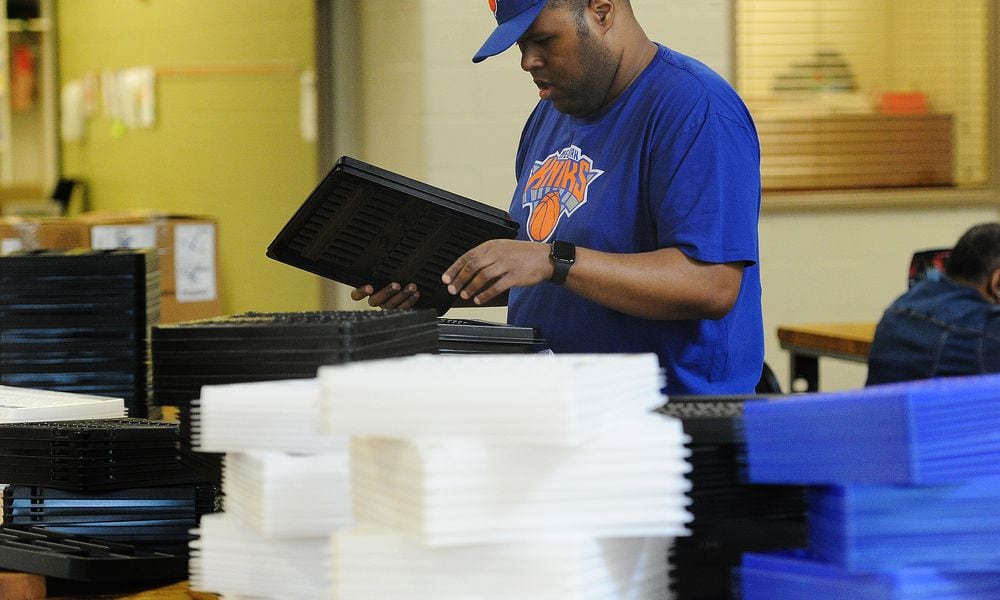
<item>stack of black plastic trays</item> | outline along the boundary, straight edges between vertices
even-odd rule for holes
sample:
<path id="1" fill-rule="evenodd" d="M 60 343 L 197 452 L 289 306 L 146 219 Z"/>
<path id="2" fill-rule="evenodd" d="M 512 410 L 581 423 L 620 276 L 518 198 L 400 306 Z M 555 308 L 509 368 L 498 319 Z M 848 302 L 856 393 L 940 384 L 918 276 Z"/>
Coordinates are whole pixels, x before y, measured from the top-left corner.
<path id="1" fill-rule="evenodd" d="M 102 251 L 80 250 L 58 251 L 45 250 L 16 253 L 0 257 L 0 384 L 12 386 L 123 398 L 130 417 L 146 417 L 149 385 L 146 356 L 148 328 L 159 320 L 159 273 L 156 253 L 144 250 L 118 250 Z"/>
<path id="2" fill-rule="evenodd" d="M 429 309 L 418 310 L 340 311 L 249 313 L 154 327 L 151 334 L 151 352 L 154 405 L 177 407 L 181 426 L 181 453 L 183 459 L 216 482 L 221 481 L 222 455 L 192 451 L 190 403 L 200 397 L 201 386 L 316 377 L 318 367 L 360 360 L 395 357 L 435 352 L 438 342 L 436 311 Z"/>
<path id="3" fill-rule="evenodd" d="M 173 423 L 143 419 L 118 418 L 89 420 L 0 424 L 0 478 L 8 485 L 4 491 L 3 518 L 5 527 L 11 529 L 32 529 L 82 539 L 96 538 L 110 544 L 124 544 L 143 551 L 173 555 L 186 555 L 191 529 L 196 527 L 201 515 L 215 509 L 215 490 L 196 473 L 181 463 L 177 454 L 178 426 Z M 7 547 L 0 545 L 0 567 L 17 568 L 8 563 Z"/>
<path id="4" fill-rule="evenodd" d="M 513 326 L 484 320 L 440 317 L 438 321 L 439 343 L 438 354 L 520 353 L 536 352 L 544 348 L 544 340 L 538 337 L 537 333 L 533 328 Z"/>
<path id="5" fill-rule="evenodd" d="M 203 484 L 131 488 L 82 494 L 75 491 L 43 486 L 8 486 L 4 491 L 4 523 L 12 527 L 30 527 L 77 536 L 96 538 L 115 543 L 125 543 L 156 552 L 187 555 L 190 538 L 190 530 L 196 527 L 202 515 L 215 512 L 217 492 L 212 484 Z"/>
<path id="6" fill-rule="evenodd" d="M 747 483 L 742 423 L 744 403 L 754 401 L 752 397 L 688 397 L 670 399 L 659 411 L 680 419 L 690 442 L 692 471 L 687 475 L 692 482 L 690 511 L 694 517 L 690 537 L 675 539 L 671 555 L 672 581 L 676 600 L 714 600 L 738 597 L 733 589 L 734 569 L 739 567 L 743 552 L 801 547 L 807 538 L 807 509 L 805 488 L 801 486 L 780 485 L 754 485 Z"/>

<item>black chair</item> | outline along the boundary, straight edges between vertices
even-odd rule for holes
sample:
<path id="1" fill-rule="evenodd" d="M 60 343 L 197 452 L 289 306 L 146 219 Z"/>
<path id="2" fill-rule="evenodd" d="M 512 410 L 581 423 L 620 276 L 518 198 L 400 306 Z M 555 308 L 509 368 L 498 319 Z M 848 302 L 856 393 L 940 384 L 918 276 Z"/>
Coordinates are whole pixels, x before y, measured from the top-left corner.
<path id="1" fill-rule="evenodd" d="M 939 280 L 944 273 L 946 263 L 952 250 L 951 248 L 936 248 L 916 251 L 912 256 L 908 273 L 908 287 L 911 288 L 917 283 L 925 279 Z"/>
<path id="2" fill-rule="evenodd" d="M 79 179 L 67 178 L 60 178 L 57 183 L 52 193 L 51 198 L 60 204 L 60 211 L 62 215 L 72 216 L 86 211 L 87 207 L 86 187 L 83 181 Z"/>
<path id="3" fill-rule="evenodd" d="M 755 388 L 755 393 L 760 394 L 781 394 L 783 393 L 778 379 L 768 364 L 764 362 L 762 370 L 762 375 Z"/>

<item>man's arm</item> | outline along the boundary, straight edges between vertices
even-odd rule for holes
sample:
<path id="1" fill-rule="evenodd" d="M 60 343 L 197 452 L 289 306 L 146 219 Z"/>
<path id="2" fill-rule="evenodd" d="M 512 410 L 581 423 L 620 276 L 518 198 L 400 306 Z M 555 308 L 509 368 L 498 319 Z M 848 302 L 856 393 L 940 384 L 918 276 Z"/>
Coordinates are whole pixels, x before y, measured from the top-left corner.
<path id="1" fill-rule="evenodd" d="M 742 279 L 743 263 L 712 264 L 693 260 L 674 247 L 634 254 L 617 254 L 577 248 L 576 260 L 563 285 L 578 295 L 620 312 L 648 319 L 720 319 L 735 305 Z M 491 240 L 464 254 L 441 276 L 450 293 L 482 306 L 512 287 L 528 286 L 548 281 L 553 273 L 548 244 L 509 240 Z"/>

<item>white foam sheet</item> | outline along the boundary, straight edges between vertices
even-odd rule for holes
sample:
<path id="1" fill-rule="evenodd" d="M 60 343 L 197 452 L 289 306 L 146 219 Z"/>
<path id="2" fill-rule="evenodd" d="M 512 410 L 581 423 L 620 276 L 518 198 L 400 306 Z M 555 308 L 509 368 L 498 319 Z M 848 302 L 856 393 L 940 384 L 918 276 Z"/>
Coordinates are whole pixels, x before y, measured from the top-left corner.
<path id="1" fill-rule="evenodd" d="M 662 599 L 668 597 L 666 550 L 670 540 L 663 538 L 605 539 L 569 538 L 558 542 L 463 546 L 450 548 L 429 548 L 389 532 L 359 528 L 332 535 L 332 597 L 339 600 L 356 599 L 422 598 L 438 600 L 508 600 L 515 597 L 521 600 L 619 600 Z"/>
<path id="2" fill-rule="evenodd" d="M 424 355 L 320 367 L 318 374 L 322 391 L 322 427 L 325 431 L 355 435 L 414 439 L 453 437 L 494 442 L 573 446 L 595 437 L 610 420 L 642 415 L 663 404 L 663 377 L 655 354 L 492 354 L 454 356 Z"/>
<path id="3" fill-rule="evenodd" d="M 280 540 L 266 538 L 232 515 L 224 513 L 203 515 L 199 528 L 192 532 L 199 537 L 191 542 L 191 555 L 189 563 L 191 589 L 221 594 L 268 598 L 330 598 L 330 549 L 329 536 Z"/>
<path id="4" fill-rule="evenodd" d="M 574 448 L 486 444 L 468 441 L 442 440 L 414 442 L 371 438 L 355 439 L 352 446 L 352 471 L 356 521 L 396 531 L 429 546 L 439 546 L 561 539 L 570 536 L 615 537 L 678 536 L 687 534 L 690 483 L 684 475 L 691 470 L 680 421 L 654 413 L 634 420 L 620 420 L 590 443 Z"/>
<path id="5" fill-rule="evenodd" d="M 346 447 L 339 451 L 306 455 L 291 454 L 269 451 L 253 451 L 227 454 L 224 461 L 223 484 L 225 511 L 269 538 L 316 537 L 353 524 L 349 452 Z"/>
<path id="6" fill-rule="evenodd" d="M 200 399 L 192 404 L 192 443 L 198 451 L 220 453 L 259 450 L 311 453 L 338 450 L 346 445 L 346 436 L 319 432 L 320 390 L 317 378 L 202 386 Z"/>
<path id="7" fill-rule="evenodd" d="M 53 421 L 63 421 L 87 419 L 110 419 L 126 417 L 126 411 L 123 399 L 110 397 L 9 386 L 0 386 L 0 423 L 15 423 Z"/>

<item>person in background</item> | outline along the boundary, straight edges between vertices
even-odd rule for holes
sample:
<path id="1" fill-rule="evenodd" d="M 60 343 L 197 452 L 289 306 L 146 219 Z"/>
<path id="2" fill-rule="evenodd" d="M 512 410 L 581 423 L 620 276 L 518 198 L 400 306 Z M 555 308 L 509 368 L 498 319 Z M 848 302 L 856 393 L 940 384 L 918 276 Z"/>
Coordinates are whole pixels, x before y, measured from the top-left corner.
<path id="1" fill-rule="evenodd" d="M 516 44 L 521 54 L 521 68 L 531 76 L 541 98 L 522 131 L 515 162 L 516 188 L 508 213 L 521 224 L 517 240 L 491 240 L 467 252 L 442 274 L 442 282 L 464 303 L 476 306 L 508 302 L 508 323 L 535 328 L 555 352 L 656 352 L 665 371 L 667 394 L 751 393 L 762 374 L 763 340 L 757 230 L 761 197 L 759 143 L 751 115 L 726 80 L 698 61 L 651 41 L 637 21 L 629 0 L 489 0 L 498 25 L 473 59 L 477 63 Z M 357 288 L 351 296 L 385 308 L 410 308 L 420 296 L 416 286 L 396 283 L 376 292 L 370 285 Z"/>
<path id="2" fill-rule="evenodd" d="M 890 305 L 878 323 L 869 356 L 867 385 L 950 376 L 971 375 L 1000 372 L 1000 222 L 989 222 L 973 226 L 960 237 L 945 265 L 944 276 L 937 280 L 929 279 L 919 282 Z"/>

